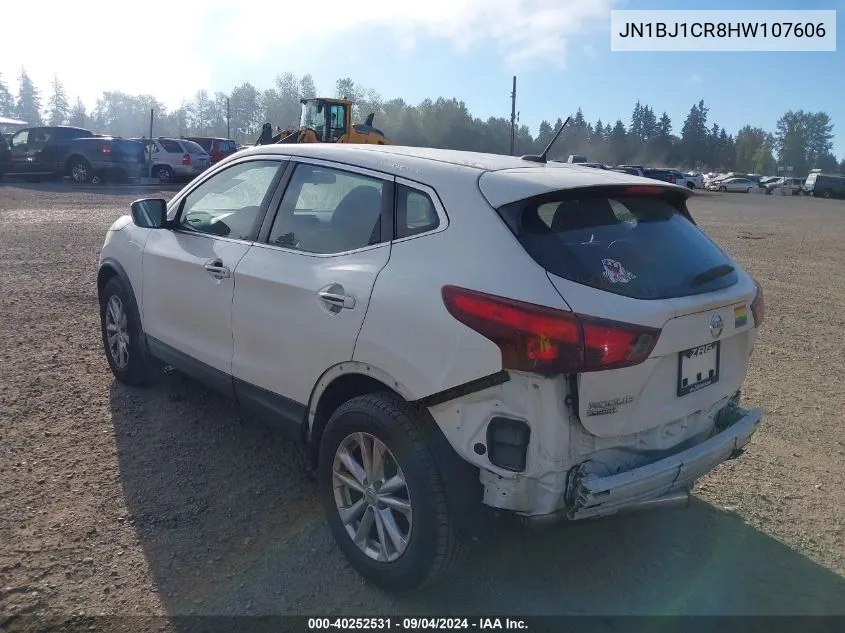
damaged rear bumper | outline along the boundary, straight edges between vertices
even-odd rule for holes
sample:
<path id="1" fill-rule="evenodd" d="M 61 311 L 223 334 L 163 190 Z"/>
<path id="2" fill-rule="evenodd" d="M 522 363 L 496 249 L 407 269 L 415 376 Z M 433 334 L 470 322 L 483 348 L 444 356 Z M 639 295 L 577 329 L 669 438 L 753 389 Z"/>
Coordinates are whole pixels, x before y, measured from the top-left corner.
<path id="1" fill-rule="evenodd" d="M 735 422 L 714 436 L 693 447 L 655 462 L 626 472 L 604 477 L 593 474 L 584 474 L 576 465 L 568 497 L 567 508 L 552 515 L 524 517 L 532 522 L 542 523 L 557 520 L 575 520 L 607 516 L 621 512 L 662 506 L 683 505 L 691 484 L 721 463 L 739 454 L 756 430 L 763 418 L 762 408 L 736 410 L 739 417 Z"/>

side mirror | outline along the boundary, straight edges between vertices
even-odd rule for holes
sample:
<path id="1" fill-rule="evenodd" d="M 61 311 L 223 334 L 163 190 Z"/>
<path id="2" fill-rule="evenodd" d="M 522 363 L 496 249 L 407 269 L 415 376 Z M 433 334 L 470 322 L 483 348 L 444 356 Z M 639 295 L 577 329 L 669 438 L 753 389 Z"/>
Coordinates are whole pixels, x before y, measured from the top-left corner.
<path id="1" fill-rule="evenodd" d="M 140 199 L 131 203 L 131 212 L 134 223 L 141 228 L 147 228 L 156 229 L 164 227 L 167 221 L 167 205 L 165 199 Z"/>

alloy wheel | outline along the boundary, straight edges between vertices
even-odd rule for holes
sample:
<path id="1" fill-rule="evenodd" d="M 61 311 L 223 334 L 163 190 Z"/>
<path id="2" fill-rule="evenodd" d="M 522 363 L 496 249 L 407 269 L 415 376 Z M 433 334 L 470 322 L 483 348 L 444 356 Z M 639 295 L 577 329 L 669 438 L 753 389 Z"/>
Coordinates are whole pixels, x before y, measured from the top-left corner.
<path id="1" fill-rule="evenodd" d="M 118 296 L 114 295 L 109 298 L 106 310 L 106 331 L 109 353 L 116 366 L 120 369 L 125 369 L 129 361 L 129 339 L 127 323 L 127 315 L 122 302 Z"/>
<path id="2" fill-rule="evenodd" d="M 333 482 L 335 503 L 342 523 L 348 535 L 359 549 L 371 559 L 381 562 L 393 562 L 403 555 L 410 541 L 412 522 L 412 506 L 405 476 L 392 453 L 382 441 L 369 433 L 357 432 L 349 435 L 338 445 L 333 462 Z"/>
<path id="3" fill-rule="evenodd" d="M 82 162 L 78 162 L 73 165 L 71 172 L 72 179 L 76 182 L 80 183 L 82 182 L 86 182 L 88 177 L 88 171 L 86 165 Z"/>

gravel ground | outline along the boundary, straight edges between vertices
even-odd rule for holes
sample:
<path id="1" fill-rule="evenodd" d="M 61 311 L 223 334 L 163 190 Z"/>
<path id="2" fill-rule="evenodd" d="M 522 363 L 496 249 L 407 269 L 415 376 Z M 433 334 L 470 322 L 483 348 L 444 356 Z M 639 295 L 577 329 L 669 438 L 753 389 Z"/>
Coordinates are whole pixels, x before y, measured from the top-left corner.
<path id="1" fill-rule="evenodd" d="M 0 611 L 0 627 L 35 625 L 27 616 L 241 614 L 599 614 L 845 614 L 845 393 L 841 381 L 845 319 L 845 203 L 834 201 L 735 194 L 699 194 L 689 204 L 702 227 L 764 284 L 768 313 L 744 391 L 745 404 L 764 406 L 768 416 L 744 457 L 724 465 L 700 482 L 691 508 L 566 526 L 528 536 L 503 525 L 473 549 L 467 562 L 450 581 L 409 597 L 384 596 L 363 583 L 342 558 L 323 521 L 313 481 L 303 471 L 301 453 L 280 434 L 251 420 L 229 402 L 176 373 L 150 388 L 133 389 L 114 382 L 101 349 L 95 282 L 97 258 L 107 225 L 127 210 L 128 201 L 156 192 L 104 187 L 76 190 L 64 185 L 31 186 L 0 184 Z"/>

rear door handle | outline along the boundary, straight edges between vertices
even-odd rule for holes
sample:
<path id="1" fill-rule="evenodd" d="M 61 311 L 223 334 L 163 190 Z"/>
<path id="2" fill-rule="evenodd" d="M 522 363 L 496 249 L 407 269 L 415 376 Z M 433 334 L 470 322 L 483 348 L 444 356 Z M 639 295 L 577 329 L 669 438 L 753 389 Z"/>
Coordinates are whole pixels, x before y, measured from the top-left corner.
<path id="1" fill-rule="evenodd" d="M 211 276 L 217 279 L 230 278 L 231 272 L 229 268 L 223 265 L 222 260 L 217 259 L 204 263 L 204 269 L 211 274 Z"/>
<path id="2" fill-rule="evenodd" d="M 336 306 L 340 308 L 353 309 L 355 305 L 355 297 L 343 293 L 343 288 L 337 284 L 332 285 L 322 289 L 318 293 L 319 297 L 325 302 L 333 306 Z"/>

